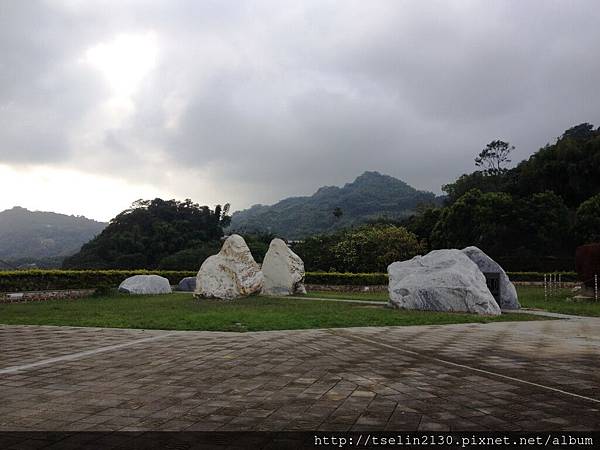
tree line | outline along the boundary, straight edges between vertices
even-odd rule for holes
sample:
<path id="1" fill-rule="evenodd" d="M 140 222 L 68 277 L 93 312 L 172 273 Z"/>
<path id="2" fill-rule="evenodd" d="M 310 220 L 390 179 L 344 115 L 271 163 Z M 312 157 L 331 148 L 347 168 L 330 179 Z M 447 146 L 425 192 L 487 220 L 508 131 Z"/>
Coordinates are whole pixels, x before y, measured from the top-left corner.
<path id="1" fill-rule="evenodd" d="M 459 248 L 476 245 L 511 271 L 573 270 L 576 245 L 600 241 L 600 130 L 586 122 L 566 130 L 553 144 L 549 144 L 512 168 L 508 168 L 513 145 L 498 139 L 490 142 L 475 158 L 475 170 L 442 187 L 446 195 L 443 205 L 434 202 L 420 204 L 413 215 L 401 220 L 381 217 L 361 226 L 342 229 L 332 233 L 315 235 L 293 244 L 294 250 L 304 259 L 307 270 L 315 271 L 362 272 L 384 271 L 389 263 L 440 248 Z M 102 233 L 81 248 L 80 252 L 64 261 L 64 268 L 126 268 L 197 269 L 205 258 L 219 251 L 223 230 L 230 222 L 229 205 L 217 205 L 214 210 L 187 200 L 183 201 L 154 199 L 138 201 L 114 218 Z M 261 261 L 273 236 L 269 233 L 244 235 L 257 261 Z M 337 219 L 343 216 L 344 210 L 333 208 L 330 213 Z"/>

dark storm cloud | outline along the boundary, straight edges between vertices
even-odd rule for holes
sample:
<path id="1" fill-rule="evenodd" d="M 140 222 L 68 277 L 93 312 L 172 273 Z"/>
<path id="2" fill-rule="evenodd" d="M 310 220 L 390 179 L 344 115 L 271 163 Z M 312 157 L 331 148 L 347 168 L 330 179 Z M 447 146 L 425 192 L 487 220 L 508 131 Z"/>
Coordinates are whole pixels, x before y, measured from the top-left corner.
<path id="1" fill-rule="evenodd" d="M 95 152 L 94 168 L 134 178 L 140 174 L 122 169 L 133 162 L 142 170 L 156 170 L 156 157 L 170 170 L 201 173 L 204 181 L 221 187 L 236 208 L 312 191 L 320 185 L 348 182 L 364 170 L 378 170 L 401 178 L 417 187 L 439 192 L 439 186 L 472 169 L 474 156 L 490 139 L 503 138 L 518 146 L 515 161 L 526 157 L 570 126 L 587 120 L 600 125 L 599 59 L 595 57 L 600 31 L 595 22 L 600 6 L 594 1 L 557 2 L 541 1 L 470 2 L 322 1 L 306 2 L 241 2 L 205 1 L 96 3 L 92 2 L 7 2 L 0 17 L 0 53 L 6 56 L 0 64 L 0 163 L 65 163 L 76 167 L 83 158 L 74 129 L 110 95 L 99 74 L 76 62 L 93 44 L 110 41 L 115 34 L 155 32 L 160 51 L 157 64 L 133 96 L 134 112 L 125 120 L 98 128 L 99 139 L 87 147 Z M 202 195 L 190 186 L 179 191 L 182 197 Z M 158 169 L 154 182 L 169 184 Z"/>

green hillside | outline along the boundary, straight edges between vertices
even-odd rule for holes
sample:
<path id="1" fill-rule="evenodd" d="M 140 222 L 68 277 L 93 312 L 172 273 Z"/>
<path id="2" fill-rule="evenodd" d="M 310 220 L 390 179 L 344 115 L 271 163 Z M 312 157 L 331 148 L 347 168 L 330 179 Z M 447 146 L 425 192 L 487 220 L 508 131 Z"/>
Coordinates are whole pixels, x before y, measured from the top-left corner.
<path id="1" fill-rule="evenodd" d="M 82 245 L 101 232 L 108 224 L 88 219 L 81 216 L 72 216 L 50 212 L 32 211 L 17 206 L 11 209 L 0 212 L 0 259 L 14 265 L 26 263 L 36 263 L 43 266 L 48 265 L 59 265 L 63 258 L 78 251 Z"/>
<path id="2" fill-rule="evenodd" d="M 330 186 L 322 187 L 312 196 L 287 198 L 271 206 L 255 205 L 249 209 L 237 212 L 232 215 L 230 231 L 243 232 L 269 232 L 290 239 L 299 239 L 319 233 L 324 233 L 369 221 L 383 216 L 398 219 L 411 215 L 419 204 L 436 202 L 436 196 L 430 192 L 416 190 L 401 180 L 375 172 L 365 172 L 352 182 L 340 187 Z"/>

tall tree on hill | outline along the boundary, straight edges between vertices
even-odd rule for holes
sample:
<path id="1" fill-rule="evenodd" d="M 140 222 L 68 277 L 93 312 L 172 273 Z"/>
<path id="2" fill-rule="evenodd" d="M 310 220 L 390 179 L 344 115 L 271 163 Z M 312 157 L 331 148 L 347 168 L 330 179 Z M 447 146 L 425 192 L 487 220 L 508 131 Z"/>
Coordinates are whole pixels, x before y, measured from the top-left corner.
<path id="1" fill-rule="evenodd" d="M 512 161 L 509 158 L 510 154 L 514 149 L 516 147 L 510 145 L 509 143 L 501 140 L 493 140 L 483 149 L 475 159 L 475 163 L 477 167 L 482 167 L 485 174 L 490 175 L 499 175 L 507 171 L 506 165 Z"/>

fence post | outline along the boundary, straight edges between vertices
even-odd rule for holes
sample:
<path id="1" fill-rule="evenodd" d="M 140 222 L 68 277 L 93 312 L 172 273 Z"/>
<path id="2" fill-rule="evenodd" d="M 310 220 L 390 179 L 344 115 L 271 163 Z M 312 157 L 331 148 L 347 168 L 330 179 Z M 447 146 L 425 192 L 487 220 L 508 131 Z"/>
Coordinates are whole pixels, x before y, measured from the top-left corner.
<path id="1" fill-rule="evenodd" d="M 547 285 L 547 276 L 548 275 L 544 274 L 544 300 L 547 301 L 548 292 Z"/>
<path id="2" fill-rule="evenodd" d="M 563 288 L 562 281 L 562 274 L 559 273 L 558 278 L 559 276 L 559 289 L 562 289 Z"/>
<path id="3" fill-rule="evenodd" d="M 598 301 L 598 276 L 596 273 L 594 277 L 595 291 L 595 301 Z"/>

